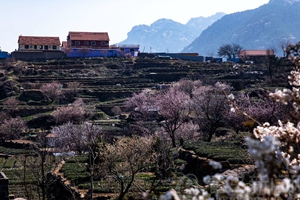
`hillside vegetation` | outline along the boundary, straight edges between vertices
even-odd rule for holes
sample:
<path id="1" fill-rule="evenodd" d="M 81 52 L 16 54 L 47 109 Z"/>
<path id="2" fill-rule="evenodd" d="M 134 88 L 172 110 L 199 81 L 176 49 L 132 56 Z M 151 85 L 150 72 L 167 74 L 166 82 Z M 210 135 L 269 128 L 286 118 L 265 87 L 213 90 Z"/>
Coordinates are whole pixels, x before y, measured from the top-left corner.
<path id="1" fill-rule="evenodd" d="M 127 182 L 111 171 L 103 170 L 118 166 L 107 161 L 129 165 L 132 161 L 119 159 L 134 156 L 137 146 L 133 141 L 144 141 L 141 151 L 147 150 L 146 145 L 153 145 L 150 152 L 144 152 L 144 160 L 140 161 L 141 167 L 132 175 L 136 178 L 134 183 L 147 188 L 153 187 L 153 192 L 161 193 L 171 188 L 173 183 L 168 182 L 167 177 L 180 178 L 182 174 L 191 172 L 190 163 L 194 161 L 188 157 L 195 154 L 200 157 L 199 165 L 207 165 L 210 159 L 228 162 L 228 168 L 249 164 L 254 164 L 248 158 L 242 139 L 234 134 L 234 130 L 220 129 L 213 137 L 213 143 L 198 143 L 196 139 L 182 145 L 188 152 L 162 144 L 160 140 L 153 139 L 149 140 L 139 136 L 135 138 L 136 133 L 141 134 L 141 129 L 129 129 L 128 127 L 143 127 L 145 131 L 156 130 L 158 126 L 164 127 L 165 121 L 161 112 L 159 118 L 155 115 L 141 121 L 133 116 L 134 112 L 124 105 L 127 99 L 144 91 L 147 87 L 153 91 L 171 88 L 182 79 L 193 81 L 201 80 L 205 85 L 212 85 L 219 81 L 231 85 L 234 93 L 241 91 L 250 91 L 274 90 L 278 88 L 287 86 L 287 75 L 291 68 L 290 63 L 285 60 L 274 60 L 268 67 L 263 64 L 255 64 L 247 65 L 228 62 L 224 63 L 205 63 L 176 60 L 164 60 L 153 58 L 133 58 L 131 59 L 68 59 L 24 62 L 20 61 L 2 60 L 0 64 L 0 78 L 1 128 L 12 122 L 21 126 L 9 130 L 8 134 L 1 130 L 0 164 L 11 181 L 10 186 L 10 193 L 20 196 L 34 199 L 53 193 L 60 183 L 73 186 L 62 190 L 64 194 L 74 196 L 84 193 L 87 197 L 90 192 L 100 195 L 117 196 L 122 197 L 128 193 L 140 193 L 139 189 L 131 186 L 132 182 Z M 73 136 L 67 138 L 66 132 L 62 132 L 64 127 L 72 127 L 73 123 L 75 127 L 73 134 L 77 134 L 75 130 L 81 130 L 81 134 L 87 130 L 96 131 L 97 127 L 101 127 L 101 138 L 93 138 L 92 143 L 85 143 L 79 144 L 78 149 L 73 148 L 77 156 L 71 159 L 65 159 L 65 157 L 53 156 L 52 152 L 69 151 L 67 142 L 58 140 L 56 144 L 63 143 L 59 151 L 44 140 L 49 133 L 63 133 L 67 141 L 71 141 Z M 120 151 L 115 144 L 125 145 L 127 152 Z M 232 142 L 221 143 L 227 136 L 227 132 L 231 137 Z M 77 139 L 74 135 L 75 140 L 84 142 L 85 136 Z M 187 117 L 196 119 L 194 112 Z M 34 173 L 33 169 L 41 169 L 40 173 Z M 122 171 L 122 176 L 127 177 L 127 171 Z M 81 121 L 92 123 L 91 127 Z M 204 173 L 195 173 L 200 178 Z M 127 154 L 117 154 L 112 152 L 122 152 Z M 179 170 L 182 166 L 186 166 L 185 170 Z M 233 155 L 237 150 L 241 154 Z M 94 186 L 91 191 L 91 179 Z M 219 146 L 226 146 L 226 151 Z M 121 136 L 129 136 L 133 140 Z M 130 190 L 125 189 L 127 183 Z M 45 163 L 48 168 L 42 168 Z M 132 153 L 128 150 L 133 147 Z M 37 180 L 36 177 L 45 177 Z M 120 184 L 123 190 L 119 190 Z M 141 159 L 137 157 L 135 161 Z"/>

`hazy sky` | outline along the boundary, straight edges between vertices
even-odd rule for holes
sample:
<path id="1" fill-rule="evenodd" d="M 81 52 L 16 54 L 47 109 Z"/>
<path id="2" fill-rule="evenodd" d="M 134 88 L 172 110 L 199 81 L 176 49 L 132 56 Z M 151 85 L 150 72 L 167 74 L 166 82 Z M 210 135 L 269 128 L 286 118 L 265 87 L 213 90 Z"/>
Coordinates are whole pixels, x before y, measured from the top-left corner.
<path id="1" fill-rule="evenodd" d="M 59 36 L 61 41 L 65 41 L 69 31 L 109 32 L 110 44 L 118 43 L 126 39 L 128 33 L 133 26 L 143 24 L 149 25 L 161 18 L 167 18 L 185 24 L 190 18 L 203 16 L 205 17 L 210 16 L 218 12 L 232 13 L 256 8 L 269 2 L 269 0 L 172 0 L 0 0 L 0 46 L 3 51 L 12 51 L 18 48 L 18 35 L 29 36 Z"/>

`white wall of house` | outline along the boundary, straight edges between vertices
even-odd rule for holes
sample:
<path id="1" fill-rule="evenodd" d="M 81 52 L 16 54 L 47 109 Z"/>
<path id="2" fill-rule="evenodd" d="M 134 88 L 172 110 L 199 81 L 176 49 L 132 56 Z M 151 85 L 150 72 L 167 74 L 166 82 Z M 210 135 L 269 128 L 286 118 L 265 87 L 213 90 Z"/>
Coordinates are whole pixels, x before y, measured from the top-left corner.
<path id="1" fill-rule="evenodd" d="M 21 51 L 35 51 L 48 50 L 52 50 L 56 51 L 57 50 L 61 50 L 61 47 L 60 46 L 52 45 L 25 45 L 19 44 L 19 46 L 18 50 Z"/>

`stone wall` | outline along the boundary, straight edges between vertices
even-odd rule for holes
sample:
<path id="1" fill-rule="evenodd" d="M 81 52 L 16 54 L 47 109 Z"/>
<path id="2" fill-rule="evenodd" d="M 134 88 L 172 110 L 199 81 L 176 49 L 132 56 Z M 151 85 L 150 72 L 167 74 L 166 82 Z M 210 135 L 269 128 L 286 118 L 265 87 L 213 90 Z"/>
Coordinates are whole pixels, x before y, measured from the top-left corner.
<path id="1" fill-rule="evenodd" d="M 11 53 L 14 60 L 24 60 L 28 61 L 33 60 L 43 60 L 56 59 L 60 59 L 64 57 L 64 53 L 61 51 L 26 51 L 15 51 Z"/>

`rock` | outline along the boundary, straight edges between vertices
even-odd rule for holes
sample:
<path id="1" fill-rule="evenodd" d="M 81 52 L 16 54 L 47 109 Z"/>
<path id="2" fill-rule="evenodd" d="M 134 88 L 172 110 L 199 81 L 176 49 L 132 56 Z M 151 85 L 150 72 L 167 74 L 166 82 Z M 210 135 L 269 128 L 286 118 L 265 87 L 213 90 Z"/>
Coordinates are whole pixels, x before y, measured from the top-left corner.
<path id="1" fill-rule="evenodd" d="M 44 96 L 42 92 L 39 90 L 25 90 L 27 91 L 23 91 L 20 96 L 20 98 L 19 96 L 20 101 L 28 101 L 30 100 L 35 101 L 39 101 L 44 100 Z"/>
<path id="2" fill-rule="evenodd" d="M 185 174 L 195 174 L 200 182 L 202 180 L 204 176 L 211 175 L 215 175 L 213 174 L 219 173 L 226 177 L 230 175 L 234 176 L 239 177 L 239 179 L 244 181 L 247 182 L 252 179 L 252 178 L 255 173 L 255 166 L 253 165 L 241 165 L 243 164 L 236 165 L 232 165 L 227 161 L 220 161 L 221 166 L 222 164 L 222 169 L 214 169 L 210 164 L 210 162 L 214 160 L 204 157 L 200 157 L 193 151 L 186 150 L 182 148 L 180 148 L 179 153 L 179 158 L 186 161 L 188 163 L 183 166 L 180 166 L 181 171 Z"/>

